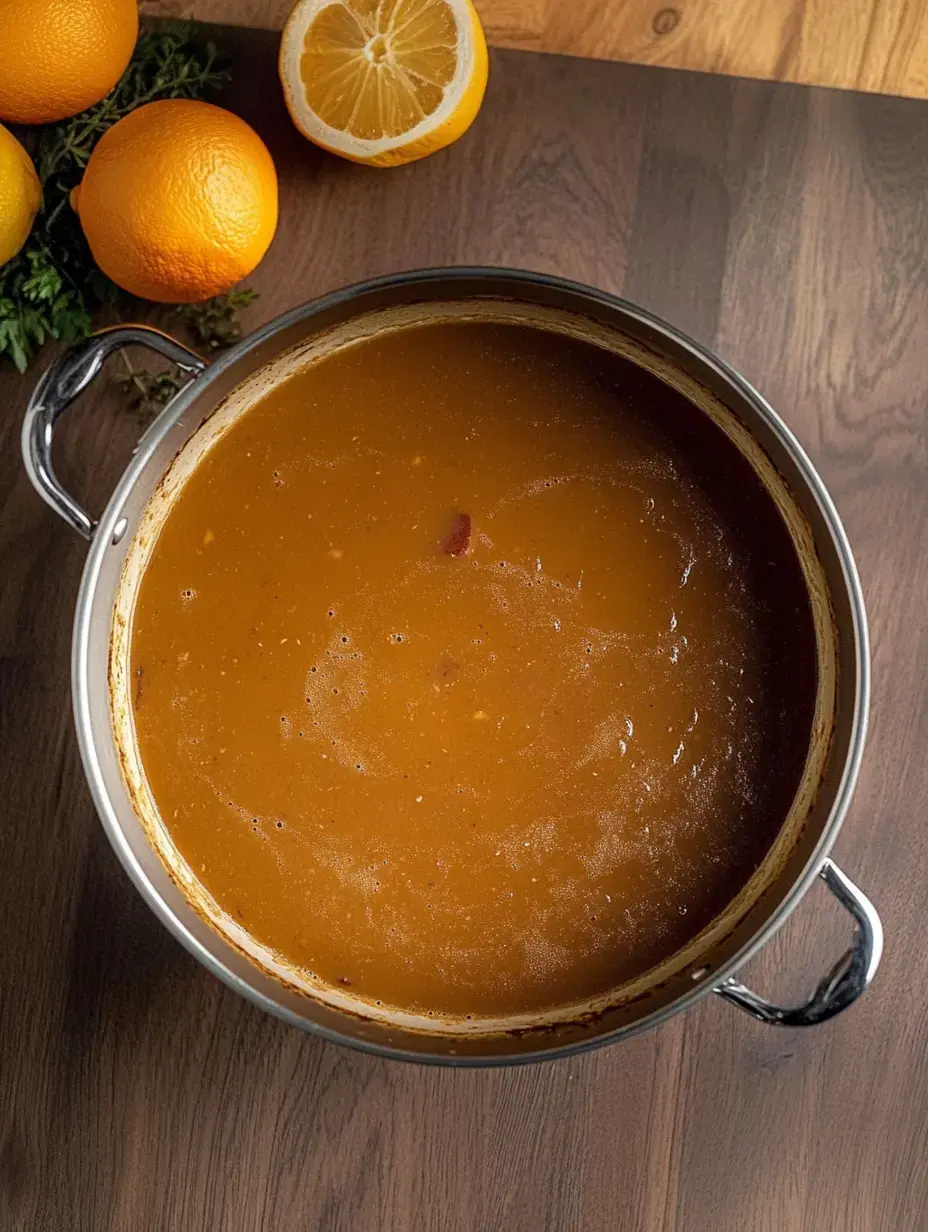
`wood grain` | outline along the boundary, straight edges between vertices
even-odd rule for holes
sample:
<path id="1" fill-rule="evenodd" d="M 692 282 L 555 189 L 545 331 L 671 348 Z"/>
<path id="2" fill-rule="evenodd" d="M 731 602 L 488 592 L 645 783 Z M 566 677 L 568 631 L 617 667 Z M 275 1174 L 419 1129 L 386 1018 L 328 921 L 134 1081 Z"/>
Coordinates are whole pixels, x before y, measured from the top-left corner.
<path id="1" fill-rule="evenodd" d="M 273 85 L 274 36 L 234 37 L 240 97 L 228 100 L 265 135 L 282 175 L 282 228 L 259 275 L 251 325 L 344 282 L 405 267 L 456 262 L 506 263 L 557 272 L 628 294 L 715 346 L 770 397 L 806 444 L 834 494 L 856 551 L 871 612 L 875 679 L 872 731 L 863 776 L 835 855 L 874 897 L 887 925 L 887 954 L 872 991 L 841 1019 L 805 1032 L 764 1028 L 713 998 L 642 1038 L 575 1059 L 509 1071 L 447 1072 L 382 1061 L 325 1044 L 265 1017 L 215 981 L 170 939 L 126 881 L 103 837 L 80 770 L 68 701 L 69 624 L 86 547 L 32 494 L 18 460 L 19 418 L 35 378 L 1 374 L 0 450 L 0 821 L 3 839 L 0 924 L 0 1227 L 6 1232 L 834 1232 L 923 1232 L 928 1225 L 928 963 L 924 943 L 924 887 L 928 878 L 928 720 L 923 681 L 927 655 L 928 435 L 926 431 L 928 164 L 923 104 L 508 52 L 495 53 L 486 107 L 463 142 L 418 165 L 383 173 L 340 163 L 303 143 L 288 124 Z M 61 432 L 59 470 L 68 484 L 99 509 L 126 461 L 138 429 L 113 393 L 86 397 Z M 817 889 L 744 974 L 760 991 L 796 996 L 831 963 L 847 937 L 847 919 Z"/>
<path id="2" fill-rule="evenodd" d="M 492 45 L 740 76 L 844 88 L 915 97 L 928 97 L 928 7 L 920 0 L 673 0 L 569 0 L 474 0 Z M 281 29 L 295 0 L 142 0 L 142 10 L 158 16 L 191 16 L 201 20 L 268 29 Z"/>

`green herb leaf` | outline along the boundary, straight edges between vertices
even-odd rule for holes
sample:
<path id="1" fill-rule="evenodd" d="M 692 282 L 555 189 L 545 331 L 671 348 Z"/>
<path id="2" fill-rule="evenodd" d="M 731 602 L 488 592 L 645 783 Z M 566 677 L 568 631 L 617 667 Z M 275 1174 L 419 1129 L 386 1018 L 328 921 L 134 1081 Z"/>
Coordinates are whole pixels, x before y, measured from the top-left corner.
<path id="1" fill-rule="evenodd" d="M 189 330 L 195 343 L 208 351 L 226 348 L 240 339 L 242 331 L 238 315 L 239 311 L 253 303 L 258 297 L 257 293 L 247 287 L 219 295 L 203 303 L 182 305 L 174 309 L 175 315 L 181 318 Z"/>
<path id="2" fill-rule="evenodd" d="M 177 369 L 170 369 L 154 373 L 144 370 L 138 371 L 133 368 L 126 352 L 120 352 L 127 372 L 116 378 L 116 383 L 128 400 L 130 408 L 136 413 L 142 423 L 147 423 L 171 400 L 190 379 L 189 374 L 183 374 Z"/>

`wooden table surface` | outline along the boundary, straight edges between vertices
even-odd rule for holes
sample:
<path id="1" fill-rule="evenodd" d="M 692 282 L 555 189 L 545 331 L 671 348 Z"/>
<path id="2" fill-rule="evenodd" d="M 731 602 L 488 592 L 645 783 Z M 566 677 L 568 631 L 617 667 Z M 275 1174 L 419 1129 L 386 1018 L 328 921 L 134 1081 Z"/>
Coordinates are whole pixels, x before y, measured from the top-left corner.
<path id="1" fill-rule="evenodd" d="M 22 1232 L 920 1232 L 928 1227 L 928 957 L 924 943 L 928 870 L 928 708 L 925 703 L 928 506 L 928 282 L 928 109 L 925 104 L 510 52 L 495 53 L 486 107 L 458 146 L 404 170 L 373 171 L 338 162 L 303 143 L 287 123 L 273 79 L 273 37 L 235 37 L 237 92 L 227 97 L 267 138 L 282 176 L 282 227 L 254 283 L 262 292 L 251 325 L 347 281 L 408 267 L 455 262 L 503 263 L 565 274 L 632 297 L 713 346 L 760 386 L 803 439 L 833 492 L 857 553 L 872 620 L 875 684 L 871 736 L 862 778 L 835 854 L 882 910 L 887 950 L 873 989 L 840 1019 L 804 1032 L 763 1027 L 713 997 L 642 1038 L 569 1060 L 510 1070 L 455 1072 L 382 1061 L 310 1038 L 256 1011 L 206 973 L 162 929 L 123 876 L 97 822 L 78 760 L 68 700 L 70 623 L 85 547 L 32 493 L 18 459 L 19 420 L 36 375 L 0 378 L 0 938 L 0 1229 Z M 816 888 L 744 974 L 759 991 L 801 995 L 847 942 L 848 919 Z M 98 509 L 126 461 L 138 428 L 113 392 L 86 399 L 61 432 L 59 473 Z"/>
<path id="2" fill-rule="evenodd" d="M 498 46 L 875 92 L 928 98 L 928 7 L 923 0 L 671 0 L 492 0 L 474 0 L 492 45 Z M 157 16 L 179 16 L 265 29 L 281 29 L 296 0 L 141 0 L 142 10 Z"/>

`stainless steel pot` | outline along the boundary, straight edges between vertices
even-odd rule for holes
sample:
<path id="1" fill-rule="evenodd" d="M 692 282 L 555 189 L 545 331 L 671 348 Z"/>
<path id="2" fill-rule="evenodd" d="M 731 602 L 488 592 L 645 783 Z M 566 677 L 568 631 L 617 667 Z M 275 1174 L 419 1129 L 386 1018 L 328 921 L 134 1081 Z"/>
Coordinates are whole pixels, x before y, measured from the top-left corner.
<path id="1" fill-rule="evenodd" d="M 91 543 L 77 605 L 72 656 L 73 703 L 80 750 L 94 800 L 114 850 L 142 896 L 175 937 L 212 972 L 254 1003 L 285 1020 L 331 1040 L 399 1058 L 464 1065 L 514 1062 L 561 1055 L 643 1031 L 713 992 L 766 1023 L 801 1026 L 823 1022 L 851 1004 L 868 986 L 880 961 L 883 929 L 871 903 L 828 857 L 851 799 L 865 740 L 869 686 L 868 642 L 863 600 L 851 550 L 830 496 L 799 443 L 776 413 L 744 379 L 696 343 L 642 310 L 609 295 L 558 279 L 506 270 L 448 269 L 404 274 L 349 288 L 287 313 L 231 349 L 209 367 L 194 353 L 158 331 L 139 326 L 109 329 L 71 347 L 43 374 L 28 406 L 21 439 L 27 472 L 42 498 Z M 666 378 L 724 408 L 732 423 L 788 492 L 826 583 L 825 617 L 837 664 L 821 766 L 794 837 L 764 885 L 713 933 L 710 947 L 659 982 L 568 1022 L 488 1035 L 417 1031 L 309 996 L 257 966 L 195 910 L 154 849 L 125 782 L 113 726 L 109 674 L 114 612 L 126 555 L 143 514 L 178 452 L 244 380 L 285 353 L 368 315 L 413 306 L 490 301 L 540 313 L 566 313 L 631 344 Z M 191 379 L 145 434 L 101 517 L 95 521 L 60 485 L 52 467 L 52 438 L 57 418 L 94 379 L 109 354 L 130 343 L 146 346 L 175 362 Z M 819 877 L 854 918 L 853 944 L 804 1003 L 782 1008 L 739 984 L 733 975 L 770 937 Z"/>

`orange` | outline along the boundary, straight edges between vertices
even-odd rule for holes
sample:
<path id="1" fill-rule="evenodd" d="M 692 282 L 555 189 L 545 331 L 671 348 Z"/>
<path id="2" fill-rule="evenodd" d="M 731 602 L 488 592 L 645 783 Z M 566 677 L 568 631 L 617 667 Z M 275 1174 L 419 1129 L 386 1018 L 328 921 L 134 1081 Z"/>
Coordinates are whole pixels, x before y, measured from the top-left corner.
<path id="1" fill-rule="evenodd" d="M 222 108 L 196 101 L 166 100 L 144 105 L 109 128 L 93 150 L 82 181 L 71 195 L 96 264 L 119 286 L 144 299 L 173 303 L 200 301 L 223 292 L 252 271 L 262 259 L 275 233 L 278 213 L 277 179 L 273 161 L 264 143 L 243 120 Z"/>
<path id="2" fill-rule="evenodd" d="M 404 164 L 443 148 L 461 136 L 476 117 L 486 89 L 488 62 L 484 33 L 470 0 L 299 0 L 284 29 L 278 65 L 287 105 L 296 126 L 313 142 L 354 161 L 381 166 Z"/>
<path id="3" fill-rule="evenodd" d="M 29 124 L 52 122 L 74 115 L 102 99 L 118 81 L 129 62 L 138 36 L 137 0 L 0 0 L 0 119 Z"/>
<path id="4" fill-rule="evenodd" d="M 0 266 L 13 257 L 25 243 L 42 200 L 42 189 L 33 162 L 24 148 L 6 128 L 0 125 Z"/>

